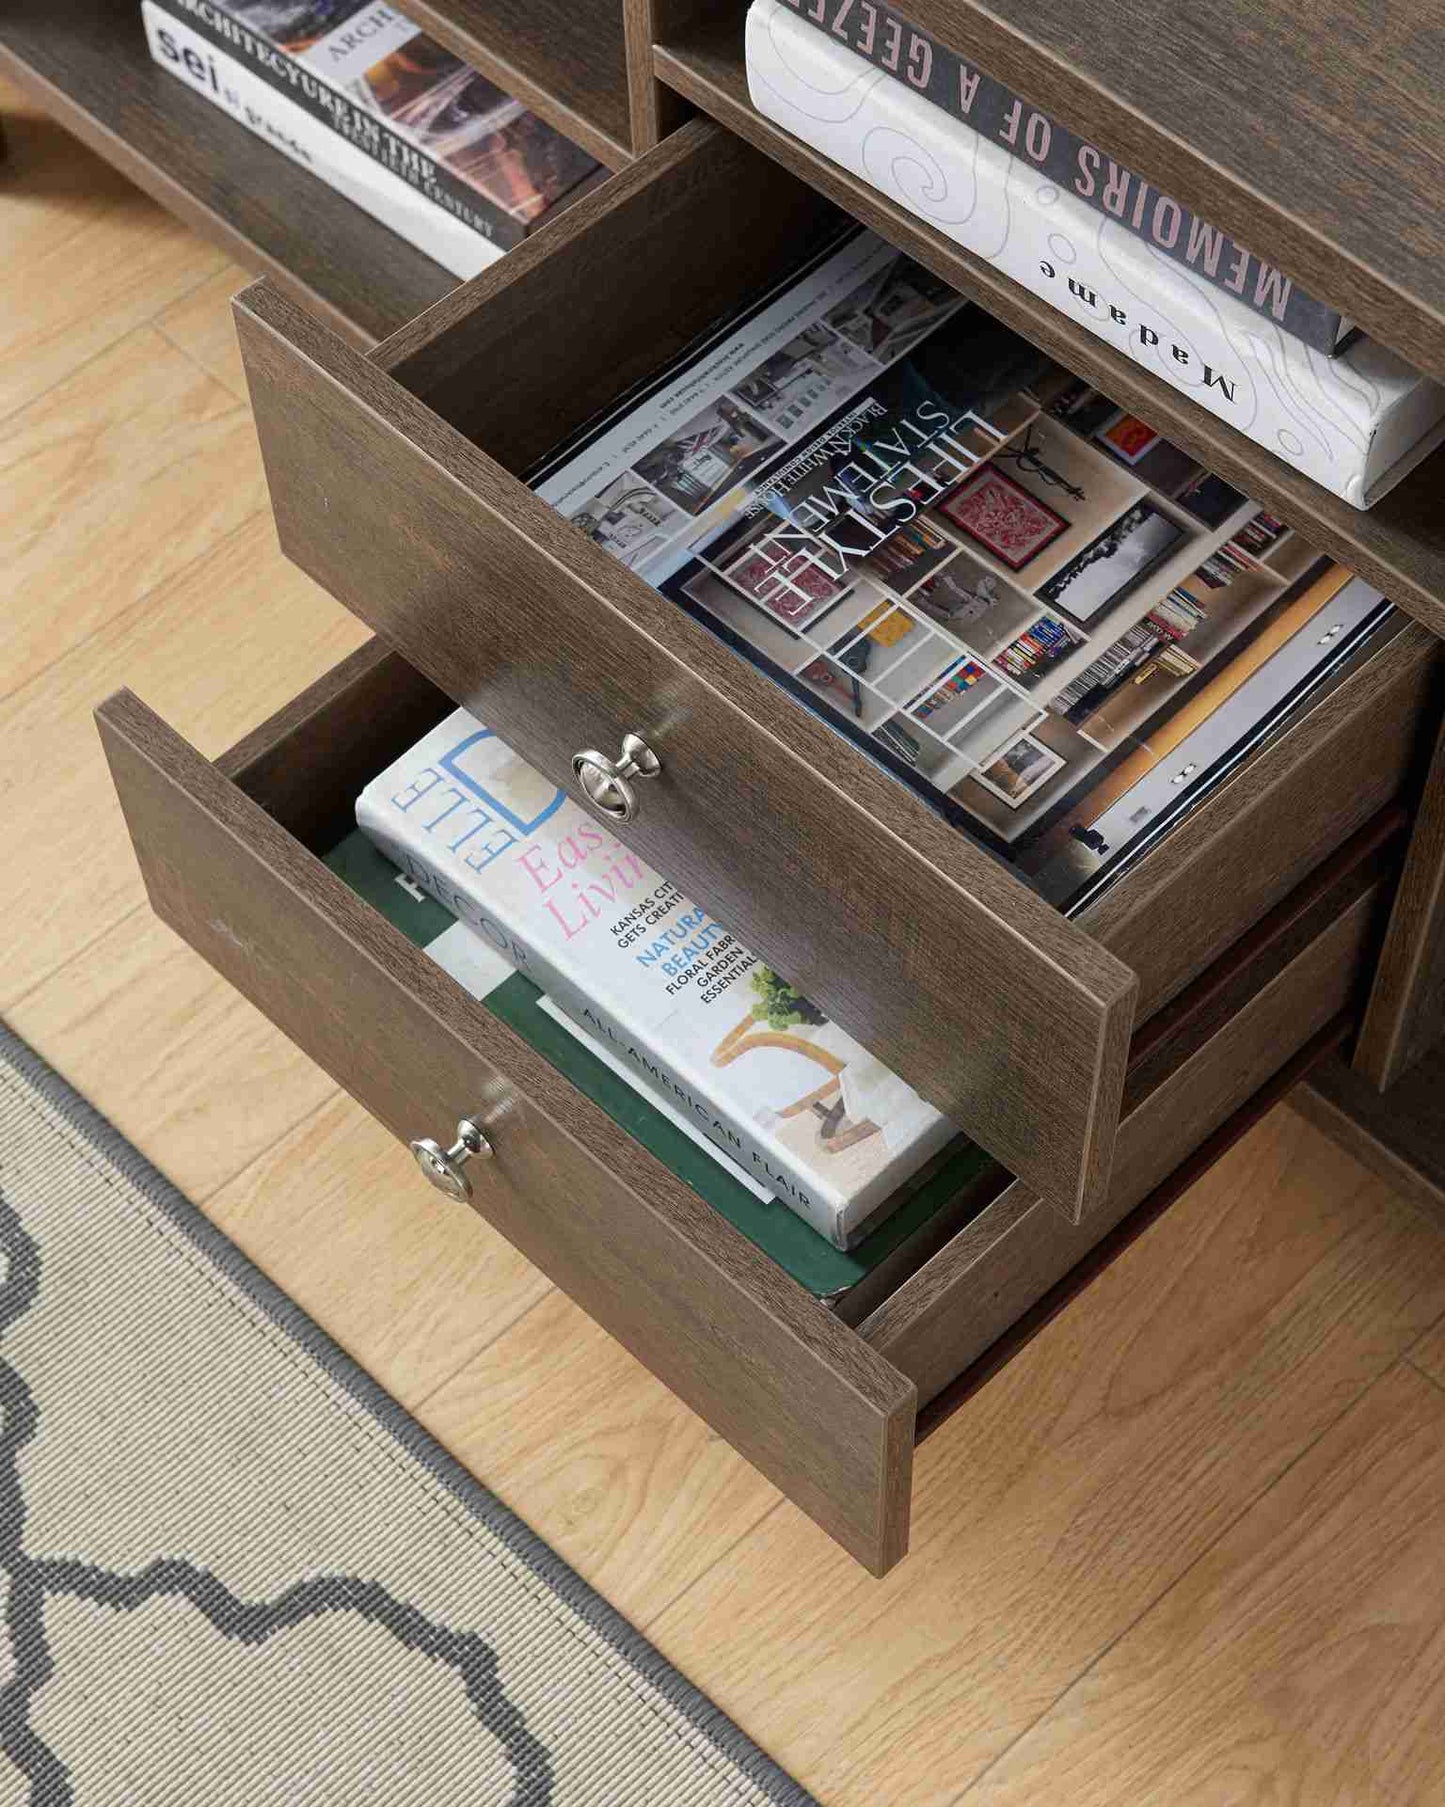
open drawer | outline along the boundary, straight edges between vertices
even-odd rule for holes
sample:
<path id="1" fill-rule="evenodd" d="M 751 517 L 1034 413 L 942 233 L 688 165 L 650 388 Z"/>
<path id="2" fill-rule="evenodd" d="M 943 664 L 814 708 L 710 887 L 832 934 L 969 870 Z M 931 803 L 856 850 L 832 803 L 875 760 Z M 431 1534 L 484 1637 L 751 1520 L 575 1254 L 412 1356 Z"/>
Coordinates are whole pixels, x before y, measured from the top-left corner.
<path id="1" fill-rule="evenodd" d="M 356 353 L 263 283 L 239 297 L 238 319 L 281 542 L 288 554 L 556 783 L 573 785 L 572 756 L 640 734 L 662 761 L 627 840 L 1050 1202 L 1074 1219 L 1105 1200 L 1133 1023 L 1173 995 L 1330 850 L 1402 788 L 1438 645 L 1424 629 L 1402 624 L 1078 920 L 1067 920 L 1012 870 L 748 661 L 529 493 L 516 473 L 635 383 L 838 224 L 831 204 L 719 127 L 696 121 L 369 356 Z"/>
<path id="2" fill-rule="evenodd" d="M 1352 1002 L 1403 810 L 1387 810 L 1261 924 L 1220 971 L 1189 987 L 1135 1048 L 1117 1174 L 1101 1212 L 1074 1230 L 999 1168 L 972 1197 L 966 1223 L 916 1272 L 892 1275 L 885 1294 L 839 1312 L 804 1291 L 498 1018 L 490 1014 L 326 867 L 319 857 L 351 824 L 353 800 L 366 779 L 446 713 L 447 697 L 374 641 L 213 766 L 125 691 L 101 707 L 101 732 L 152 903 L 158 913 L 399 1138 L 448 1136 L 459 1117 L 481 1118 L 495 1158 L 475 1165 L 475 1208 L 858 1559 L 881 1574 L 906 1550 L 917 1398 L 938 1393 L 1015 1315 L 1055 1283 L 1091 1244 Z"/>

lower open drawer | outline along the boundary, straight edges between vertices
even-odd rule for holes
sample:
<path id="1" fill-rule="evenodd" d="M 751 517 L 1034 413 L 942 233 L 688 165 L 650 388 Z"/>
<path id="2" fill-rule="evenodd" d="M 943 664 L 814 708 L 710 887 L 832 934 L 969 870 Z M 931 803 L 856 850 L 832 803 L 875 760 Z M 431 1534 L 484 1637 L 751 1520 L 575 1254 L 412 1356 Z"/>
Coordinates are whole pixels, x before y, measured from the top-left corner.
<path id="1" fill-rule="evenodd" d="M 362 784 L 450 709 L 450 701 L 401 659 L 373 642 L 212 765 L 127 692 L 99 710 L 103 740 L 155 910 L 398 1137 L 443 1136 L 465 1115 L 482 1120 L 496 1153 L 476 1176 L 475 1208 L 805 1511 L 877 1574 L 906 1551 L 918 1401 L 933 1399 L 1294 1056 L 1352 1004 L 1402 812 L 1380 816 L 1136 1037 L 1108 1206 L 1075 1227 L 995 1168 L 964 1226 L 925 1259 L 834 1310 L 802 1289 L 499 1019 L 489 1013 L 326 868 L 318 856 L 346 830 Z"/>

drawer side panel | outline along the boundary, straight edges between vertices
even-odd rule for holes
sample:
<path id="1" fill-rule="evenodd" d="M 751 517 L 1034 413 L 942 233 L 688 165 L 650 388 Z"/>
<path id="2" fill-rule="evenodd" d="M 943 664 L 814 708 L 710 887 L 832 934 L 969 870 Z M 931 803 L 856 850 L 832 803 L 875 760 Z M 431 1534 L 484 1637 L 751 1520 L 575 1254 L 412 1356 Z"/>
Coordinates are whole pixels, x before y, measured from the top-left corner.
<path id="1" fill-rule="evenodd" d="M 1106 1206 L 1083 1225 L 1064 1225 L 1018 1181 L 861 1326 L 862 1336 L 916 1382 L 924 1405 L 973 1362 L 1306 1043 L 1353 1001 L 1376 916 L 1379 888 L 1373 886 L 1345 910 L 1218 1032 L 1147 1097 L 1121 1125 L 1114 1176 Z"/>

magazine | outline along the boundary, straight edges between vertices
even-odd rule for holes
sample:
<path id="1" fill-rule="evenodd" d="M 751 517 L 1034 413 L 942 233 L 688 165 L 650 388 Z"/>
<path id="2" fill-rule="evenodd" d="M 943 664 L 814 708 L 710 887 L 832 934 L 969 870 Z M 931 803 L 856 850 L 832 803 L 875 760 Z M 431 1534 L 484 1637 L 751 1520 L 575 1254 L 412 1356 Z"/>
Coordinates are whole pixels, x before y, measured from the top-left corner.
<path id="1" fill-rule="evenodd" d="M 1059 823 L 1087 832 L 1091 796 L 1126 757 L 1146 761 L 1158 722 L 1224 673 L 1285 609 L 1308 614 L 1329 599 L 1272 568 L 1274 520 L 1236 490 L 1210 488 L 1198 464 L 873 234 L 852 228 L 577 435 L 529 475 L 536 492 L 618 558 L 764 668 L 940 810 L 1032 878 L 1053 860 Z M 1295 678 L 1295 691 L 1339 659 L 1343 636 L 1330 637 Z M 1193 773 L 1172 800 L 1201 794 Z M 1108 875 L 1088 872 L 1091 895 Z"/>

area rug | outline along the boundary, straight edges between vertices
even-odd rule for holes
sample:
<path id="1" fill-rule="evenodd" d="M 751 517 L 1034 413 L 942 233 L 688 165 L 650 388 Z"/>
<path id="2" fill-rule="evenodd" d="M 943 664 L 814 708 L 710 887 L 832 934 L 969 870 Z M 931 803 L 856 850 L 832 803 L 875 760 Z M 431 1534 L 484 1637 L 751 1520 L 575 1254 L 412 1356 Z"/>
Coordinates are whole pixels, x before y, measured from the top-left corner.
<path id="1" fill-rule="evenodd" d="M 379 1807 L 719 1807 L 811 1804 L 811 1799 L 494 1497 L 455 1462 L 24 1044 L 0 1026 L 0 1564 L 5 1634 L 0 1641 L 0 1801 L 54 1807 L 117 1803 L 211 1807 L 372 1803 Z"/>

